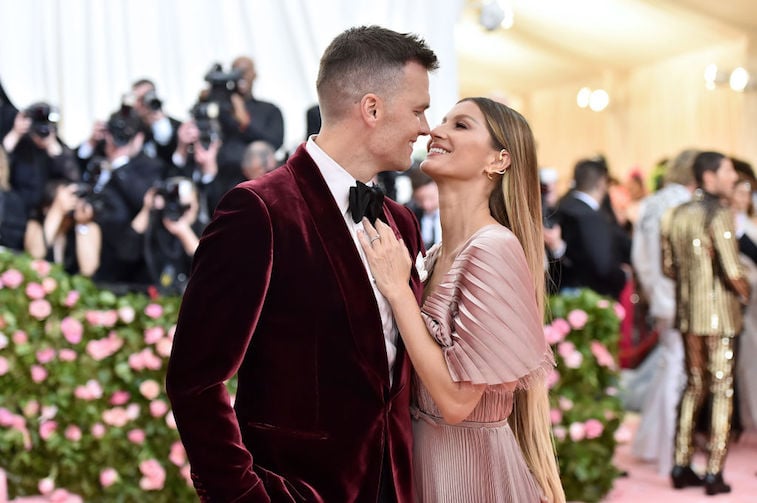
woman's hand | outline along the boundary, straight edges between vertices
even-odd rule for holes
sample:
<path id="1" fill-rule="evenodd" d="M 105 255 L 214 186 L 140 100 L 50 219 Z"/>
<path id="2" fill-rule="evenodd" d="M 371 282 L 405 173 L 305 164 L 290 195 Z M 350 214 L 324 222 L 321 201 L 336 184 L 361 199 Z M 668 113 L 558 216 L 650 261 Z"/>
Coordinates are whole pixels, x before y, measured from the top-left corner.
<path id="1" fill-rule="evenodd" d="M 364 217 L 363 224 L 365 231 L 358 231 L 358 237 L 379 290 L 391 304 L 393 297 L 408 287 L 411 269 L 413 262 L 403 240 L 397 239 L 392 228 L 380 220 L 376 220 L 375 227 Z"/>

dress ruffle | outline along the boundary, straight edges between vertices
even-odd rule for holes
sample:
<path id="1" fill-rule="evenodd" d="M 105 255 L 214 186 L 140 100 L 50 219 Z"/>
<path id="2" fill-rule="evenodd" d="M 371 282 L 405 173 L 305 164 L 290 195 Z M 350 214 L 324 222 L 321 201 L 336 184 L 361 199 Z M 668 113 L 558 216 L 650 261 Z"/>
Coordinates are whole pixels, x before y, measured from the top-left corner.
<path id="1" fill-rule="evenodd" d="M 454 381 L 493 385 L 515 382 L 518 388 L 526 388 L 534 379 L 541 378 L 554 366 L 554 358 L 543 334 L 542 320 L 539 315 L 531 277 L 522 247 L 514 234 L 503 226 L 493 225 L 483 228 L 473 235 L 437 288 L 426 300 L 422 314 L 430 333 L 442 347 L 450 375 Z M 429 251 L 426 267 L 430 272 L 439 253 L 436 248 Z"/>

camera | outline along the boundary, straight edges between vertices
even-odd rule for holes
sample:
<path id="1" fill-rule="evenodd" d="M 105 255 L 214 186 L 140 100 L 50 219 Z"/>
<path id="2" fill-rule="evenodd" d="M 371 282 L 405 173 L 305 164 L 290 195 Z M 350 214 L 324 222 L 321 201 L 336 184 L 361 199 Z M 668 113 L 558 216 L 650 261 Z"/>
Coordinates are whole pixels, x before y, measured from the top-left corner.
<path id="1" fill-rule="evenodd" d="M 238 82 L 242 77 L 243 73 L 238 69 L 233 69 L 225 73 L 220 63 L 215 63 L 205 75 L 205 81 L 210 84 L 210 88 L 207 100 L 217 102 L 228 101 L 232 93 L 237 92 Z"/>
<path id="2" fill-rule="evenodd" d="M 44 139 L 54 132 L 56 126 L 60 119 L 58 109 L 46 103 L 40 102 L 32 105 L 25 110 L 23 114 L 32 120 L 31 131 L 37 136 Z"/>
<path id="3" fill-rule="evenodd" d="M 187 178 L 181 177 L 173 177 L 156 183 L 156 196 L 160 195 L 163 199 L 164 203 L 163 208 L 159 210 L 161 216 L 173 221 L 178 221 L 185 212 L 189 209 L 190 205 L 186 202 L 191 196 L 193 189 L 193 182 Z"/>
<path id="4" fill-rule="evenodd" d="M 132 106 L 124 102 L 119 110 L 111 115 L 106 125 L 107 129 L 111 136 L 115 145 L 120 147 L 128 144 L 137 134 L 140 130 L 142 123 L 137 113 Z"/>
<path id="5" fill-rule="evenodd" d="M 145 107 L 151 110 L 156 112 L 162 110 L 162 101 L 157 95 L 154 89 L 151 89 L 145 93 L 142 98 L 142 102 Z"/>
<path id="6" fill-rule="evenodd" d="M 211 144 L 220 138 L 221 134 L 220 125 L 218 121 L 219 113 L 219 107 L 217 103 L 205 101 L 206 102 L 198 102 L 192 109 L 190 113 L 199 131 L 199 141 L 204 148 L 208 149 Z"/>

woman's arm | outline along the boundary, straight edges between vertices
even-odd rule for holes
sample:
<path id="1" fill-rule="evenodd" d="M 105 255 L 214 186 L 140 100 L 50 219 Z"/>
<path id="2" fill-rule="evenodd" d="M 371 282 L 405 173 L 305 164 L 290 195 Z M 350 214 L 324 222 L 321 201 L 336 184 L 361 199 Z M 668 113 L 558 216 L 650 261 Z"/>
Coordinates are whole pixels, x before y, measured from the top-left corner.
<path id="1" fill-rule="evenodd" d="M 442 347 L 438 345 L 427 329 L 414 295 L 409 285 L 409 278 L 412 261 L 403 241 L 397 239 L 389 226 L 377 219 L 375 228 L 364 219 L 365 232 L 359 232 L 359 237 L 378 287 L 391 305 L 398 329 L 416 371 L 437 405 L 445 421 L 451 424 L 457 423 L 468 417 L 480 399 L 487 385 L 453 381 L 448 369 Z"/>

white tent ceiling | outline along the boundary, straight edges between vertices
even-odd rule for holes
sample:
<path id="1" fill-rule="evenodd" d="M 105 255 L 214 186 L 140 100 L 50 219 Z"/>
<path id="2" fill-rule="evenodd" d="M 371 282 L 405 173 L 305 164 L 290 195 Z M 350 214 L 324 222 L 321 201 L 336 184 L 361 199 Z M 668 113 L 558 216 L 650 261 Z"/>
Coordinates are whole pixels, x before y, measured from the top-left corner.
<path id="1" fill-rule="evenodd" d="M 510 0 L 514 15 L 514 26 L 509 29 L 485 30 L 477 20 L 483 1 L 467 0 L 456 30 L 456 44 L 458 53 L 461 94 L 518 94 L 599 76 L 608 72 L 622 72 L 692 51 L 741 40 L 754 43 L 757 32 L 757 2 L 750 0 Z"/>

